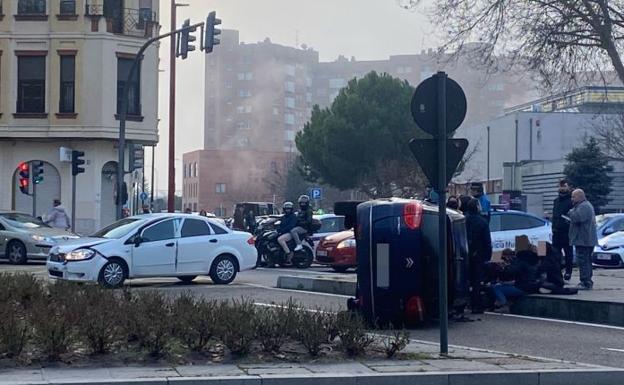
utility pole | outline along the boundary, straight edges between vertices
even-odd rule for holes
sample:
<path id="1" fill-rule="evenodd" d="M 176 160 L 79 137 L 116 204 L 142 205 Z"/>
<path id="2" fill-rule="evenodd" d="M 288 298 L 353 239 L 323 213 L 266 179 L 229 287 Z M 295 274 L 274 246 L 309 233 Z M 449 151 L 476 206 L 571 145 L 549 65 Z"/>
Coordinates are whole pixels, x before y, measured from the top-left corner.
<path id="1" fill-rule="evenodd" d="M 154 201 L 154 194 L 155 186 L 154 182 L 155 166 L 155 146 L 152 146 L 152 159 L 151 178 L 151 182 L 150 187 L 151 185 L 150 192 L 150 209 L 153 209 Z"/>

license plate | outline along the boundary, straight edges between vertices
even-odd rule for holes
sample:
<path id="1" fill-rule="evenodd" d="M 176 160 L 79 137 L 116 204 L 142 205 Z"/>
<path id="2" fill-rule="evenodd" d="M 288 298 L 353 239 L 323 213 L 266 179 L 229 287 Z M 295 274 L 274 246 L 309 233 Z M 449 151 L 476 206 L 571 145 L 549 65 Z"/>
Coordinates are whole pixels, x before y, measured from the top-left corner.
<path id="1" fill-rule="evenodd" d="M 612 259 L 612 255 L 610 254 L 596 254 L 597 261 L 598 260 L 610 260 Z"/>
<path id="2" fill-rule="evenodd" d="M 323 250 L 317 250 L 316 254 L 319 256 L 323 256 L 323 257 L 328 255 L 327 251 Z"/>

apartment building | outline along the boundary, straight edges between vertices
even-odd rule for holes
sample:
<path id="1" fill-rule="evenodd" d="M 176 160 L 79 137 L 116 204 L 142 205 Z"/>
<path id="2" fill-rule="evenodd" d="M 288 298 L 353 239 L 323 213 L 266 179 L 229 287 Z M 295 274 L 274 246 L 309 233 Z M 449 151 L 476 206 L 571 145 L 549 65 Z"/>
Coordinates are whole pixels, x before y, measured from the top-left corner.
<path id="1" fill-rule="evenodd" d="M 124 85 L 131 65 L 141 45 L 158 31 L 158 0 L 2 0 L 0 10 L 0 209 L 12 209 L 30 213 L 33 207 L 32 185 L 28 195 L 20 191 L 17 167 L 24 162 L 42 161 L 44 165 L 43 180 L 37 187 L 35 215 L 45 215 L 54 198 L 60 198 L 66 207 L 70 208 L 72 189 L 71 163 L 59 153 L 62 147 L 85 152 L 85 172 L 76 177 L 76 231 L 87 233 L 115 220 L 114 186 L 117 163 L 118 114 L 120 103 L 120 91 Z M 147 50 L 130 87 L 127 139 L 130 143 L 151 146 L 157 144 L 158 46 Z"/>

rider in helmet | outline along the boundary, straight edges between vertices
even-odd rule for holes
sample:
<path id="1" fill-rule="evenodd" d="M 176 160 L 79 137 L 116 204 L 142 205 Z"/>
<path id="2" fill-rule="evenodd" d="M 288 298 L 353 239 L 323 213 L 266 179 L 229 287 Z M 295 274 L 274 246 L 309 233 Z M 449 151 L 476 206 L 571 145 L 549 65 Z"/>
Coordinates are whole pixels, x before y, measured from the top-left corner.
<path id="1" fill-rule="evenodd" d="M 297 215 L 297 225 L 290 232 L 297 245 L 295 248 L 295 251 L 299 251 L 303 249 L 301 240 L 300 235 L 308 233 L 312 225 L 313 218 L 312 215 L 312 209 L 310 206 L 310 200 L 309 196 L 305 195 L 301 195 L 298 200 L 299 208 L 300 209 Z"/>
<path id="2" fill-rule="evenodd" d="M 287 256 L 287 261 L 290 262 L 293 253 L 288 247 L 287 242 L 292 239 L 290 232 L 297 224 L 297 217 L 294 212 L 294 206 L 292 202 L 285 202 L 282 207 L 283 214 L 280 223 L 278 230 L 279 235 L 278 242 L 283 249 Z"/>

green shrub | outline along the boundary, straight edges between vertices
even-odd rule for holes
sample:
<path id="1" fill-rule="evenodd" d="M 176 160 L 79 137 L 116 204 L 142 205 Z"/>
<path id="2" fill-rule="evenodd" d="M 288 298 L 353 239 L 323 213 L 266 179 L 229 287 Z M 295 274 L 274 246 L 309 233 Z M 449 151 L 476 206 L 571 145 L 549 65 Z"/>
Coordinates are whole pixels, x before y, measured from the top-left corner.
<path id="1" fill-rule="evenodd" d="M 285 312 L 278 308 L 265 308 L 258 309 L 256 316 L 256 333 L 259 341 L 262 347 L 265 352 L 278 352 L 286 341 L 289 335 L 289 330 L 287 324 L 290 320 L 282 316 Z"/>
<path id="2" fill-rule="evenodd" d="M 219 307 L 222 321 L 219 327 L 219 336 L 225 346 L 229 349 L 232 354 L 239 356 L 245 356 L 250 352 L 255 336 L 256 310 L 252 302 L 246 299 L 232 300 L 231 302 L 223 301 Z"/>
<path id="3" fill-rule="evenodd" d="M 124 314 L 124 310 L 121 305 L 122 303 L 113 291 L 90 285 L 82 288 L 77 292 L 75 297 L 77 313 L 76 326 L 77 338 L 88 347 L 91 353 L 96 354 L 103 354 L 110 350 L 113 344 L 119 341 L 122 334 L 122 330 Z"/>
<path id="4" fill-rule="evenodd" d="M 357 356 L 363 354 L 369 346 L 375 342 L 375 338 L 367 332 L 365 321 L 363 319 L 360 314 L 349 312 L 342 312 L 337 315 L 337 328 L 340 339 L 340 345 L 344 352 L 349 356 Z"/>
<path id="5" fill-rule="evenodd" d="M 387 336 L 382 337 L 382 344 L 387 357 L 387 358 L 391 358 L 395 356 L 399 352 L 406 348 L 410 341 L 410 336 L 408 331 L 404 329 L 400 330 L 393 330 L 391 334 Z"/>
<path id="6" fill-rule="evenodd" d="M 125 308 L 124 312 L 127 314 L 128 322 L 126 322 L 126 334 L 130 336 L 134 336 L 139 345 L 143 348 L 152 356 L 161 356 L 168 352 L 172 341 L 173 327 L 170 303 L 161 292 L 151 291 L 142 291 L 137 294 L 131 296 L 130 300 L 125 302 Z"/>
<path id="7" fill-rule="evenodd" d="M 29 325 L 24 315 L 22 310 L 18 304 L 14 302 L 0 302 L 0 313 L 2 316 L 0 320 L 0 357 L 5 356 L 11 358 L 18 357 L 23 350 L 28 338 L 29 329 Z"/>
<path id="8" fill-rule="evenodd" d="M 61 354 L 67 352 L 74 341 L 73 324 L 73 309 L 68 308 L 66 304 L 56 298 L 40 301 L 33 305 L 31 312 L 31 320 L 34 331 L 33 336 L 33 340 L 37 348 L 50 360 L 58 360 Z"/>
<path id="9" fill-rule="evenodd" d="M 335 329 L 335 324 L 331 321 L 335 319 L 332 314 L 317 310 L 313 312 L 305 311 L 301 311 L 298 332 L 298 339 L 307 350 L 310 355 L 314 357 L 318 356 L 320 353 L 323 345 L 330 342 L 330 330 Z"/>
<path id="10" fill-rule="evenodd" d="M 42 283 L 34 275 L 26 273 L 18 273 L 14 274 L 8 273 L 0 273 L 0 303 L 14 302 L 22 308 L 24 309 L 28 309 L 33 306 L 33 304 L 45 297 L 45 294 Z"/>
<path id="11" fill-rule="evenodd" d="M 215 301 L 201 300 L 197 300 L 189 293 L 184 293 L 176 298 L 172 305 L 172 314 L 174 322 L 174 334 L 188 349 L 199 352 L 204 351 L 207 347 L 211 339 L 216 334 L 216 329 L 220 322 L 218 310 L 218 303 Z"/>

